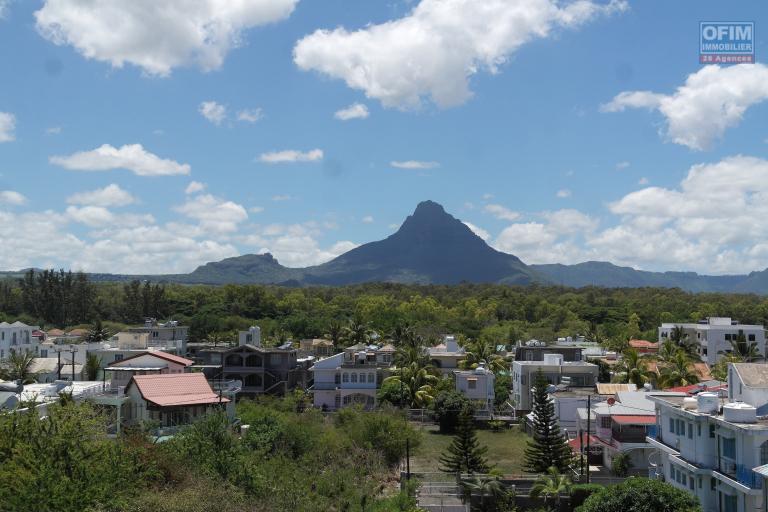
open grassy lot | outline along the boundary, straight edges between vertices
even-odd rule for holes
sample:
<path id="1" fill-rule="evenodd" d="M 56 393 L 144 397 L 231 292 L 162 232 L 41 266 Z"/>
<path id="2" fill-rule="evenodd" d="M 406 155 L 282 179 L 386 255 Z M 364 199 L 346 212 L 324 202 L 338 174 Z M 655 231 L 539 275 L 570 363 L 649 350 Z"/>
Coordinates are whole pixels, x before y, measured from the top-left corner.
<path id="1" fill-rule="evenodd" d="M 523 455 L 529 437 L 519 431 L 518 427 L 513 428 L 499 432 L 493 432 L 489 430 L 477 430 L 479 442 L 488 447 L 487 459 L 505 474 L 517 474 L 522 473 Z M 416 472 L 438 472 L 439 460 L 440 456 L 450 443 L 453 436 L 440 434 L 436 426 L 424 426 L 421 446 L 415 449 L 411 459 L 411 471 Z"/>

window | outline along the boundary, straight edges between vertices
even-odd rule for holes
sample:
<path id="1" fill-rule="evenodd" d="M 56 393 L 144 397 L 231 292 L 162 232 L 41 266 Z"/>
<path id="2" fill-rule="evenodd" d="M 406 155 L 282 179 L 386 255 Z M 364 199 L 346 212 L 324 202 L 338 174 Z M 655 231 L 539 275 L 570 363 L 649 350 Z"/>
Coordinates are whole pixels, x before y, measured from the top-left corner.
<path id="1" fill-rule="evenodd" d="M 675 433 L 675 421 L 673 418 L 669 418 L 669 429 L 670 433 Z"/>
<path id="2" fill-rule="evenodd" d="M 725 334 L 724 337 L 725 340 L 727 341 L 731 341 L 731 334 Z"/>
<path id="3" fill-rule="evenodd" d="M 695 484 L 693 476 L 692 475 L 689 479 L 689 488 L 690 490 L 694 490 L 695 488 Z"/>
<path id="4" fill-rule="evenodd" d="M 668 332 L 665 331 L 661 333 L 661 337 L 663 338 L 667 338 L 668 336 Z"/>
<path id="5" fill-rule="evenodd" d="M 600 419 L 600 427 L 603 428 L 611 428 L 611 417 L 609 416 L 601 416 Z"/>
<path id="6" fill-rule="evenodd" d="M 342 381 L 345 383 L 349 382 L 349 374 L 345 372 L 342 377 Z"/>
<path id="7" fill-rule="evenodd" d="M 473 390 L 477 388 L 477 379 L 468 379 L 468 389 L 473 389 Z"/>
<path id="8" fill-rule="evenodd" d="M 526 375 L 522 375 L 521 378 L 521 383 L 522 385 L 526 385 L 527 383 L 527 377 Z"/>
<path id="9" fill-rule="evenodd" d="M 702 487 L 702 477 L 700 476 L 697 477 L 698 484 L 698 488 L 701 489 Z"/>
<path id="10" fill-rule="evenodd" d="M 714 477 L 710 477 L 710 489 L 711 491 L 715 491 L 716 489 L 716 480 Z"/>
<path id="11" fill-rule="evenodd" d="M 373 373 L 369 373 L 368 376 L 368 383 L 374 383 L 375 381 L 375 374 Z"/>
<path id="12" fill-rule="evenodd" d="M 768 464 L 768 441 L 767 441 L 763 443 L 762 444 L 760 448 L 760 464 L 763 465 Z"/>
<path id="13" fill-rule="evenodd" d="M 712 424 L 710 425 L 709 426 L 709 437 L 711 438 L 715 438 L 715 426 L 716 425 Z"/>
<path id="14" fill-rule="evenodd" d="M 47 358 L 48 356 L 48 351 L 46 348 L 45 350 L 41 350 L 41 352 L 40 353 L 42 358 Z M 1 354 L 0 357 L 2 357 Z"/>
<path id="15" fill-rule="evenodd" d="M 707 355 L 708 354 L 708 350 L 707 347 L 703 347 L 702 349 L 702 353 L 703 355 Z"/>
<path id="16" fill-rule="evenodd" d="M 722 438 L 722 455 L 731 459 L 735 459 L 735 453 L 736 449 L 735 444 L 735 438 Z"/>
<path id="17" fill-rule="evenodd" d="M 351 376 L 351 382 L 353 383 L 357 383 L 358 379 L 358 374 L 356 373 L 352 373 Z"/>
<path id="18" fill-rule="evenodd" d="M 748 341 L 752 342 L 757 340 L 755 334 L 749 334 L 748 337 Z"/>
<path id="19" fill-rule="evenodd" d="M 723 495 L 724 512 L 737 512 L 737 504 L 738 500 L 736 495 L 727 495 Z"/>
<path id="20" fill-rule="evenodd" d="M 124 355 L 122 354 L 115 354 L 114 360 L 115 362 L 120 361 L 123 359 Z"/>
<path id="21" fill-rule="evenodd" d="M 688 424 L 688 438 L 691 439 L 693 438 L 693 424 L 689 423 Z"/>

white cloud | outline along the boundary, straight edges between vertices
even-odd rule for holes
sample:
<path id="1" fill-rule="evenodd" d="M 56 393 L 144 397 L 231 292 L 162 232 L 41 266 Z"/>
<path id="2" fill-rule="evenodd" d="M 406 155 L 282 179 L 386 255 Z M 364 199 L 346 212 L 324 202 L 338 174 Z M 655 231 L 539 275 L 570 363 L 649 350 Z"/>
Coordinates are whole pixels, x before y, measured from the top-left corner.
<path id="1" fill-rule="evenodd" d="M 4 19 L 7 15 L 9 8 L 9 6 L 12 0 L 0 0 L 0 20 Z"/>
<path id="2" fill-rule="evenodd" d="M 628 91 L 620 93 L 610 102 L 600 108 L 605 112 L 620 112 L 628 108 L 645 108 L 658 111 L 666 118 L 666 128 L 661 134 L 668 140 L 695 150 L 709 149 L 715 140 L 721 138 L 727 129 L 739 125 L 748 107 L 762 102 L 768 99 L 768 67 L 762 64 L 740 64 L 735 66 L 721 67 L 714 65 L 707 66 L 688 76 L 684 85 L 678 88 L 674 94 L 668 95 L 644 91 Z"/>
<path id="3" fill-rule="evenodd" d="M 199 106 L 198 110 L 200 114 L 212 123 L 218 126 L 225 120 L 227 115 L 225 106 L 214 101 L 204 101 Z"/>
<path id="4" fill-rule="evenodd" d="M 0 143 L 5 142 L 9 142 L 15 140 L 15 135 L 16 119 L 14 115 L 10 113 L 4 112 L 0 112 Z"/>
<path id="5" fill-rule="evenodd" d="M 484 211 L 491 214 L 498 219 L 507 220 L 511 221 L 519 218 L 520 214 L 509 209 L 501 205 L 497 204 L 488 204 L 484 206 Z"/>
<path id="6" fill-rule="evenodd" d="M 494 195 L 490 193 L 485 193 L 484 195 L 483 193 L 482 199 L 487 201 L 494 198 Z"/>
<path id="7" fill-rule="evenodd" d="M 426 161 L 409 160 L 405 161 L 391 161 L 389 166 L 396 168 L 403 169 L 416 170 L 420 170 L 436 168 L 440 166 L 439 162 L 431 161 Z"/>
<path id="8" fill-rule="evenodd" d="M 262 213 L 265 209 L 264 207 L 260 206 L 253 206 L 248 209 L 249 212 L 256 214 Z"/>
<path id="9" fill-rule="evenodd" d="M 45 130 L 46 135 L 57 135 L 61 133 L 63 129 L 59 126 L 53 126 L 55 127 L 50 127 Z"/>
<path id="10" fill-rule="evenodd" d="M 263 118 L 263 112 L 261 108 L 256 108 L 252 109 L 243 109 L 237 112 L 237 120 L 243 122 L 254 123 L 258 121 Z"/>
<path id="11" fill-rule="evenodd" d="M 423 0 L 402 18 L 352 31 L 342 28 L 331 30 L 318 30 L 298 41 L 294 49 L 294 61 L 301 70 L 314 70 L 345 81 L 348 87 L 364 91 L 367 96 L 378 100 L 388 107 L 411 108 L 419 106 L 423 98 L 428 97 L 442 108 L 462 104 L 470 97 L 469 78 L 481 71 L 496 73 L 522 45 L 535 39 L 549 37 L 555 29 L 562 27 L 576 28 L 602 14 L 608 14 L 626 9 L 625 1 L 612 1 L 606 5 L 599 5 L 587 0 L 572 2 L 561 7 L 553 0 Z"/>
<path id="12" fill-rule="evenodd" d="M 280 195 L 276 195 L 272 196 L 271 200 L 277 202 L 287 201 L 293 199 L 293 197 L 287 194 L 282 194 Z"/>
<path id="13" fill-rule="evenodd" d="M 116 169 L 127 169 L 140 176 L 185 175 L 190 173 L 190 164 L 182 164 L 169 159 L 163 159 L 147 151 L 139 144 L 125 145 L 117 149 L 107 143 L 93 150 L 78 152 L 68 156 L 54 156 L 49 159 L 52 164 L 58 165 L 70 170 L 91 171 L 104 171 Z"/>
<path id="14" fill-rule="evenodd" d="M 45 0 L 43 7 L 35 13 L 37 31 L 45 38 L 57 45 L 71 45 L 86 58 L 110 63 L 114 68 L 121 68 L 127 63 L 138 66 L 149 75 L 168 76 L 175 67 L 195 65 L 207 72 L 221 67 L 228 52 L 243 43 L 245 31 L 253 27 L 283 20 L 291 14 L 298 0 L 166 0 L 159 2 L 155 0 L 134 0 L 127 2 L 115 2 L 111 0 L 90 0 L 86 7 L 81 0 Z"/>
<path id="15" fill-rule="evenodd" d="M 206 184 L 196 181 L 191 181 L 185 189 L 185 193 L 186 195 L 197 193 L 202 191 L 206 189 Z"/>
<path id="16" fill-rule="evenodd" d="M 364 217 L 360 220 L 364 223 L 372 223 L 374 222 L 374 218 L 371 216 L 369 215 Z"/>
<path id="17" fill-rule="evenodd" d="M 566 198 L 571 197 L 572 193 L 571 190 L 567 189 L 561 189 L 556 192 L 556 197 L 561 198 Z"/>
<path id="18" fill-rule="evenodd" d="M 645 177 L 641 177 L 638 182 L 639 185 L 645 185 L 649 184 L 649 180 Z"/>
<path id="19" fill-rule="evenodd" d="M 238 225 L 249 217 L 246 210 L 241 204 L 217 198 L 209 194 L 189 198 L 183 205 L 179 206 L 175 210 L 199 222 L 200 227 L 205 233 L 220 234 L 234 232 L 238 229 Z"/>
<path id="20" fill-rule="evenodd" d="M 114 206 L 125 206 L 135 202 L 135 198 L 128 192 L 120 187 L 116 184 L 111 184 L 103 188 L 90 191 L 77 193 L 72 195 L 67 198 L 67 203 L 71 204 L 80 205 L 105 207 Z"/>
<path id="21" fill-rule="evenodd" d="M 335 112 L 334 117 L 339 120 L 345 121 L 355 119 L 364 119 L 369 117 L 369 112 L 367 106 L 363 104 L 359 103 L 354 103 L 343 109 L 339 110 Z"/>
<path id="22" fill-rule="evenodd" d="M 257 227 L 255 232 L 243 237 L 243 244 L 259 247 L 258 252 L 263 253 L 269 252 L 275 256 L 281 264 L 291 267 L 301 267 L 320 264 L 330 260 L 356 247 L 355 243 L 348 241 L 339 241 L 334 243 L 329 247 L 323 248 L 317 239 L 323 235 L 325 226 L 312 222 L 308 222 L 301 224 L 292 224 L 288 225 L 276 224 L 261 227 Z"/>
<path id="23" fill-rule="evenodd" d="M 485 241 L 488 241 L 491 237 L 490 233 L 482 228 L 476 225 L 466 221 L 462 222 L 474 233 L 478 236 Z"/>
<path id="24" fill-rule="evenodd" d="M 618 170 L 622 170 L 627 168 L 630 166 L 630 162 L 628 161 L 621 161 L 616 164 L 616 169 Z"/>
<path id="25" fill-rule="evenodd" d="M 148 214 L 135 214 L 131 213 L 115 214 L 106 208 L 101 206 L 69 206 L 66 210 L 66 214 L 69 219 L 75 222 L 94 228 L 134 227 L 148 224 L 152 224 L 156 221 L 153 216 Z"/>
<path id="26" fill-rule="evenodd" d="M 296 150 L 287 150 L 272 152 L 267 152 L 260 155 L 258 159 L 262 162 L 270 164 L 284 163 L 307 162 L 313 162 L 322 160 L 323 156 L 323 151 L 320 149 L 314 149 L 309 151 L 304 152 Z"/>
<path id="27" fill-rule="evenodd" d="M 10 190 L 4 190 L 0 192 L 0 204 L 13 205 L 22 205 L 27 202 L 27 198 L 23 195 L 18 192 Z"/>

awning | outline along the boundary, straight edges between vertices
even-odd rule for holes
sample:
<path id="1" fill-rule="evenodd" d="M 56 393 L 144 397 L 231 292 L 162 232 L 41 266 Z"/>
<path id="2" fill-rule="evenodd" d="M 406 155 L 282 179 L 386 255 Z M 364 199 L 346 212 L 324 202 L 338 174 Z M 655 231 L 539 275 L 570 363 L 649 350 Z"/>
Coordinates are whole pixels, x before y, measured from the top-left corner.
<path id="1" fill-rule="evenodd" d="M 568 441 L 568 443 L 574 453 L 579 453 L 582 451 L 582 442 L 585 450 L 587 445 L 587 438 L 586 433 L 582 433 L 581 439 L 578 437 Z M 589 444 L 591 449 L 596 446 L 600 446 L 604 444 L 598 437 L 594 435 L 589 435 Z"/>
<path id="2" fill-rule="evenodd" d="M 656 416 L 646 415 L 614 415 L 612 417 L 614 422 L 621 425 L 654 425 L 656 422 Z"/>

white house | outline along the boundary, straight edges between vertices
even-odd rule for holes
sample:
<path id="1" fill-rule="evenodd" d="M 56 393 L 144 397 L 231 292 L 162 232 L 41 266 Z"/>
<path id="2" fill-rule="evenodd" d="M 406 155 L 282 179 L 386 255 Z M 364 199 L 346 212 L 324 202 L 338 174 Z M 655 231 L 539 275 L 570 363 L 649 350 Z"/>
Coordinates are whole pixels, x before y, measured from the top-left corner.
<path id="1" fill-rule="evenodd" d="M 115 362 L 103 369 L 110 379 L 110 389 L 115 390 L 126 387 L 134 375 L 165 374 L 176 374 L 188 372 L 194 361 L 160 351 L 146 352 Z"/>
<path id="2" fill-rule="evenodd" d="M 768 420 L 765 415 L 768 411 L 768 364 L 738 363 L 728 366 L 728 399 L 721 398 L 717 393 L 701 392 L 695 397 L 649 397 L 656 405 L 657 418 L 655 433 L 647 439 L 656 449 L 653 475 L 697 496 L 704 512 L 727 512 L 764 510 L 768 503 L 761 469 L 768 463 Z"/>
<path id="3" fill-rule="evenodd" d="M 513 389 L 512 394 L 516 411 L 530 411 L 532 407 L 531 393 L 539 368 L 549 385 L 561 385 L 565 387 L 590 387 L 596 384 L 599 369 L 597 365 L 583 361 L 563 361 L 563 354 L 543 354 L 543 361 L 514 361 L 512 365 L 512 373 Z"/>
<path id="4" fill-rule="evenodd" d="M 36 355 L 39 354 L 39 338 L 32 333 L 40 328 L 36 326 L 30 326 L 18 321 L 12 323 L 0 322 L 0 359 L 4 359 L 10 356 L 11 352 L 28 352 Z"/>
<path id="5" fill-rule="evenodd" d="M 480 410 L 492 411 L 494 406 L 495 394 L 494 386 L 495 382 L 495 375 L 481 364 L 476 369 L 463 371 L 458 370 L 454 371 L 456 391 L 461 393 L 476 404 Z"/>
<path id="6" fill-rule="evenodd" d="M 762 356 L 766 354 L 766 345 L 765 328 L 761 325 L 742 324 L 728 317 L 709 317 L 696 323 L 663 323 L 658 329 L 658 339 L 660 343 L 670 338 L 674 327 L 682 327 L 686 337 L 698 343 L 698 353 L 703 361 L 711 365 L 715 364 L 721 357 L 720 352 L 728 352 L 732 350 L 731 341 L 735 341 L 739 333 L 743 333 L 749 343 L 755 342 Z"/>
<path id="7" fill-rule="evenodd" d="M 442 343 L 432 347 L 427 348 L 427 352 L 430 360 L 433 366 L 438 369 L 444 374 L 449 374 L 459 368 L 459 362 L 467 357 L 465 349 L 459 346 L 454 335 L 446 335 Z"/>

